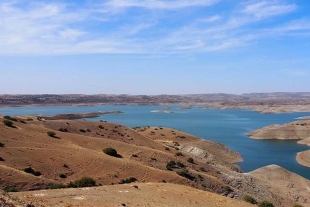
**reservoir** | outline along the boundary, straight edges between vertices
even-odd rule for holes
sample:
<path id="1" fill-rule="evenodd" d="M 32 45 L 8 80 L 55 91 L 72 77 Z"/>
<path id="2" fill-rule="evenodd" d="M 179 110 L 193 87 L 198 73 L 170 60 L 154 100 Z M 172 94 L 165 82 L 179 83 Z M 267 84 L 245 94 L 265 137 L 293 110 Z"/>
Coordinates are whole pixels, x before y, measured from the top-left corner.
<path id="1" fill-rule="evenodd" d="M 233 110 L 203 109 L 198 107 L 194 107 L 189 109 L 183 109 L 178 106 L 147 106 L 125 105 L 100 105 L 96 106 L 69 106 L 25 107 L 10 107 L 0 108 L 0 114 L 13 116 L 16 115 L 52 115 L 66 113 L 80 113 L 104 111 L 119 110 L 124 114 L 114 114 L 102 115 L 102 117 L 87 119 L 91 121 L 97 121 L 102 120 L 122 124 L 130 127 L 143 126 L 160 126 L 178 129 L 202 138 L 218 142 L 227 146 L 231 149 L 240 153 L 244 160 L 243 162 L 237 164 L 246 172 L 248 172 L 267 165 L 274 164 L 278 165 L 309 179 L 310 179 L 310 168 L 305 167 L 298 164 L 295 158 L 297 153 L 306 150 L 310 149 L 310 147 L 305 145 L 298 145 L 296 140 L 287 141 L 279 140 L 254 140 L 246 136 L 246 133 L 271 124 L 282 124 L 294 121 L 299 117 L 304 116 L 310 116 L 310 113 L 267 114 L 263 114 L 248 110 Z"/>

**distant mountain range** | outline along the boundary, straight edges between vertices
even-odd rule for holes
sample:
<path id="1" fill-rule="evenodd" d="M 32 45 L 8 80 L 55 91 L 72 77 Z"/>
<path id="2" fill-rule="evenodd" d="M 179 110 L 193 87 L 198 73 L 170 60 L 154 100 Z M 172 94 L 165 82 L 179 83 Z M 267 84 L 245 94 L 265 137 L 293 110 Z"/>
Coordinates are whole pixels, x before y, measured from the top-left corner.
<path id="1" fill-rule="evenodd" d="M 277 92 L 273 93 L 251 93 L 238 95 L 221 93 L 207 94 L 170 95 L 134 95 L 122 94 L 118 95 L 114 94 L 101 94 L 95 95 L 73 94 L 58 95 L 56 94 L 44 94 L 30 95 L 26 94 L 22 95 L 16 95 L 10 94 L 0 95 L 0 105 L 4 106 L 8 105 L 13 106 L 40 104 L 38 105 L 56 105 L 79 104 L 210 104 L 214 103 L 221 104 L 226 106 L 238 104 L 257 105 L 263 104 L 264 105 L 296 105 L 294 104 L 302 105 L 306 105 L 310 104 L 310 92 Z"/>

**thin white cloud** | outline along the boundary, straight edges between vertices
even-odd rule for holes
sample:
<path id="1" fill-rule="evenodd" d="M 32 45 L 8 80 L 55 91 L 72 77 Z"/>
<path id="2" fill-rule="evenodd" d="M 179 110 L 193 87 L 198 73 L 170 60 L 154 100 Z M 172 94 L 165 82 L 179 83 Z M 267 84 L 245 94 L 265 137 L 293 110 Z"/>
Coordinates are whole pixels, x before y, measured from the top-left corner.
<path id="1" fill-rule="evenodd" d="M 201 20 L 203 22 L 212 23 L 210 22 L 215 22 L 221 19 L 221 16 L 217 15 L 212 15 L 214 16 L 211 16 Z"/>
<path id="2" fill-rule="evenodd" d="M 220 1 L 221 0 L 168 0 L 170 1 L 162 0 L 111 0 L 105 5 L 110 6 L 117 8 L 136 7 L 140 7 L 148 9 L 166 9 L 170 10 L 179 9 L 190 7 L 209 6 L 214 4 Z"/>
<path id="3" fill-rule="evenodd" d="M 260 1 L 255 0 L 257 1 L 252 1 L 249 3 L 245 4 L 245 8 L 241 11 L 246 14 L 251 15 L 259 19 L 264 18 L 266 18 L 272 16 L 280 15 L 284 14 L 289 13 L 297 9 L 297 6 L 294 4 L 287 4 L 282 2 L 284 1 L 272 0 L 264 1 L 260 0 Z"/>
<path id="4" fill-rule="evenodd" d="M 297 20 L 271 27 L 253 28 L 249 25 L 259 21 L 263 22 L 265 18 L 291 12 L 298 6 L 277 1 L 252 1 L 238 4 L 225 15 L 218 10 L 218 15 L 210 15 L 208 10 L 202 15 L 193 15 L 189 21 L 182 21 L 184 17 L 181 12 L 177 14 L 180 22 L 176 24 L 166 25 L 166 20 L 170 21 L 169 15 L 172 10 L 194 7 L 211 6 L 220 1 L 216 0 L 173 0 L 169 1 L 151 0 L 111 0 L 100 7 L 91 4 L 89 8 L 74 8 L 62 3 L 33 3 L 23 7 L 18 4 L 19 0 L 0 2 L 0 55 L 40 55 L 110 53 L 147 54 L 163 55 L 168 54 L 177 54 L 191 52 L 206 52 L 224 50 L 232 48 L 243 47 L 262 37 L 270 37 L 274 34 L 281 35 L 290 34 L 294 32 L 302 33 L 306 31 L 310 32 L 310 25 L 308 20 Z M 138 7 L 133 10 L 139 10 L 139 16 L 131 15 L 131 11 L 115 12 L 115 7 L 122 8 Z M 163 11 L 148 11 L 140 8 L 151 9 L 160 9 Z M 189 11 L 194 13 L 195 9 Z"/>

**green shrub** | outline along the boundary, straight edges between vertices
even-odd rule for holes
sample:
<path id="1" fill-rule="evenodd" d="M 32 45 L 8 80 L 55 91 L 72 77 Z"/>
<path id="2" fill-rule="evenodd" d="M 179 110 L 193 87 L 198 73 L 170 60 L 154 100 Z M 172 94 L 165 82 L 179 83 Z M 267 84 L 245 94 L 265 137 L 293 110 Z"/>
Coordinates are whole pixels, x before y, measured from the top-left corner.
<path id="1" fill-rule="evenodd" d="M 66 178 L 68 177 L 64 174 L 62 173 L 58 175 L 60 176 L 58 177 L 62 178 Z"/>
<path id="2" fill-rule="evenodd" d="M 257 204 L 258 203 L 256 199 L 255 200 L 252 196 L 248 195 L 245 195 L 243 198 L 243 200 L 249 203 L 253 204 Z"/>
<path id="3" fill-rule="evenodd" d="M 84 177 L 79 180 L 73 181 L 75 182 L 70 182 L 67 187 L 75 188 L 86 187 L 92 187 L 96 185 L 96 181 L 92 178 L 88 177 Z"/>
<path id="4" fill-rule="evenodd" d="M 118 183 L 120 184 L 131 183 L 136 181 L 138 180 L 134 177 L 131 177 L 124 180 L 122 180 Z"/>
<path id="5" fill-rule="evenodd" d="M 5 116 L 2 118 L 9 120 L 17 122 L 18 120 L 15 118 L 9 116 Z"/>
<path id="6" fill-rule="evenodd" d="M 258 207 L 276 207 L 273 205 L 274 204 L 268 201 L 264 200 L 262 202 L 261 200 L 258 204 Z"/>
<path id="7" fill-rule="evenodd" d="M 25 167 L 24 172 L 31 174 L 35 176 L 41 176 L 42 175 L 39 171 L 35 171 L 33 168 L 29 167 L 27 168 L 26 169 Z"/>
<path id="8" fill-rule="evenodd" d="M 293 207 L 305 207 L 302 205 L 297 203 L 295 204 L 294 205 Z"/>
<path id="9" fill-rule="evenodd" d="M 177 174 L 188 179 L 193 180 L 195 179 L 195 177 L 191 175 L 188 171 L 189 170 L 181 170 L 177 172 Z"/>
<path id="10" fill-rule="evenodd" d="M 194 163 L 194 159 L 193 158 L 189 158 L 186 160 L 190 163 Z"/>
<path id="11" fill-rule="evenodd" d="M 169 170 L 173 170 L 171 169 L 174 168 L 176 164 L 176 162 L 174 161 L 170 161 L 166 164 L 166 168 Z"/>
<path id="12" fill-rule="evenodd" d="M 103 152 L 108 155 L 112 156 L 117 157 L 117 155 L 118 155 L 116 150 L 113 148 L 109 148 L 111 147 L 103 149 Z"/>
<path id="13" fill-rule="evenodd" d="M 3 120 L 3 122 L 6 126 L 10 127 L 14 127 L 13 122 L 9 120 Z"/>
<path id="14" fill-rule="evenodd" d="M 55 137 L 56 133 L 52 131 L 48 131 L 47 134 L 47 135 L 51 137 Z"/>
<path id="15" fill-rule="evenodd" d="M 10 187 L 5 190 L 7 192 L 18 192 L 19 191 L 18 188 L 14 187 Z"/>
<path id="16" fill-rule="evenodd" d="M 183 153 L 179 152 L 178 152 L 174 155 L 179 156 L 183 156 Z"/>
<path id="17" fill-rule="evenodd" d="M 105 128 L 101 125 L 99 125 L 98 127 L 99 129 L 103 129 Z"/>
<path id="18" fill-rule="evenodd" d="M 232 192 L 233 191 L 230 186 L 224 186 L 223 188 L 225 192 Z"/>
<path id="19" fill-rule="evenodd" d="M 49 189 L 58 189 L 67 188 L 67 186 L 63 184 L 53 184 L 49 186 Z"/>
<path id="20" fill-rule="evenodd" d="M 64 128 L 59 128 L 58 130 L 62 132 L 68 132 L 68 129 Z"/>
<path id="21" fill-rule="evenodd" d="M 179 162 L 175 163 L 178 165 L 176 166 L 180 166 L 178 167 L 182 168 L 186 167 L 183 163 Z"/>

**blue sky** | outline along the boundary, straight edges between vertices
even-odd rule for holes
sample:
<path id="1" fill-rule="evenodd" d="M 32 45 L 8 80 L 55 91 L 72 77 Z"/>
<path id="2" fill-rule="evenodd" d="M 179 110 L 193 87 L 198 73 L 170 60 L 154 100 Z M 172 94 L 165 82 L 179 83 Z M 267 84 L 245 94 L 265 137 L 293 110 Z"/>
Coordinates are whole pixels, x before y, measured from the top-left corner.
<path id="1" fill-rule="evenodd" d="M 0 94 L 29 94 L 52 93 L 63 94 L 74 93 L 97 94 L 105 93 L 112 94 L 173 94 L 220 93 L 276 92 L 280 91 L 299 92 L 310 91 L 310 2 L 303 0 L 167 0 L 84 0 L 42 1 L 20 0 L 0 0 L 0 81 L 4 87 L 0 87 Z"/>

